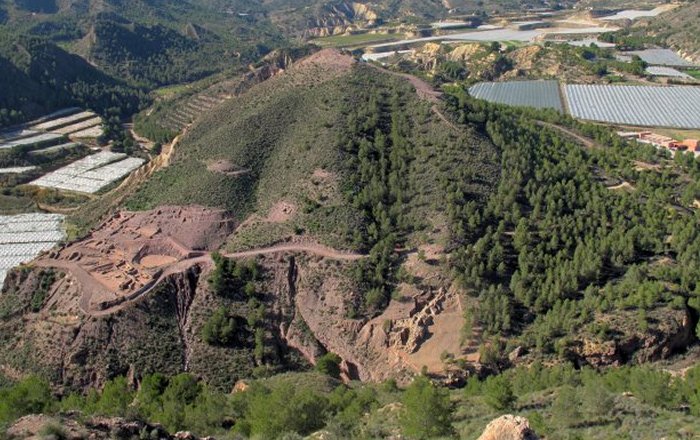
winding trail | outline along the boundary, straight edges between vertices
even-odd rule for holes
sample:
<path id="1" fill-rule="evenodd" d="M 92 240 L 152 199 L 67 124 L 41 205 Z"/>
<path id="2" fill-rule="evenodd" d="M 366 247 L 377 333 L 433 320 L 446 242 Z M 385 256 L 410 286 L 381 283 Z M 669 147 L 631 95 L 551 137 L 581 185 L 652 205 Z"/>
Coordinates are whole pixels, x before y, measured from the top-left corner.
<path id="1" fill-rule="evenodd" d="M 201 253 L 168 266 L 147 286 L 127 296 L 122 297 L 103 309 L 96 308 L 92 303 L 92 299 L 95 294 L 111 294 L 108 289 L 75 262 L 60 260 L 39 260 L 35 263 L 41 267 L 53 267 L 70 271 L 81 285 L 83 292 L 79 304 L 82 311 L 88 316 L 106 316 L 122 310 L 128 305 L 147 295 L 169 276 L 188 270 L 196 265 L 213 263 L 210 253 Z M 367 256 L 363 254 L 340 251 L 317 243 L 288 243 L 244 251 L 221 254 L 226 258 L 237 259 L 248 258 L 263 255 L 270 255 L 278 253 L 305 253 L 337 261 L 357 261 Z"/>

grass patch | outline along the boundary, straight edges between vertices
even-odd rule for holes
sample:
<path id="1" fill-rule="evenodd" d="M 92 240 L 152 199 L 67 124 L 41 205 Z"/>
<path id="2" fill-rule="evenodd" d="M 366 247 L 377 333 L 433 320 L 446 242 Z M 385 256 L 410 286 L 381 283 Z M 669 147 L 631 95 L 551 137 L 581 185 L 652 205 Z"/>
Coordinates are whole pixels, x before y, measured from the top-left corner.
<path id="1" fill-rule="evenodd" d="M 364 34 L 342 35 L 324 37 L 312 40 L 312 42 L 322 47 L 349 47 L 365 45 L 385 42 L 398 41 L 404 39 L 405 35 L 401 33 L 387 34 L 374 34 L 366 33 Z"/>
<path id="2" fill-rule="evenodd" d="M 696 79 L 700 80 L 700 69 L 691 69 L 693 70 L 688 70 L 684 72 Z"/>
<path id="3" fill-rule="evenodd" d="M 189 84 L 178 84 L 176 85 L 168 86 L 156 89 L 153 92 L 154 95 L 161 98 L 165 98 L 181 94 L 189 89 Z"/>

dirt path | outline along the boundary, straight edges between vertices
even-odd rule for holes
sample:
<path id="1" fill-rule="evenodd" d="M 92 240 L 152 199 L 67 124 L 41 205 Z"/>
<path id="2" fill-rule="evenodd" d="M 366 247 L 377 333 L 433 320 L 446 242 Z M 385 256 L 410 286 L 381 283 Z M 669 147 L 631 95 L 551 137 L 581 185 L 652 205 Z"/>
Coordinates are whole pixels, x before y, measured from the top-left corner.
<path id="1" fill-rule="evenodd" d="M 568 136 L 569 137 L 574 139 L 586 147 L 591 149 L 598 148 L 602 147 L 592 140 L 581 135 L 570 129 L 554 124 L 543 121 L 536 121 L 537 125 L 555 130 Z"/>
<path id="2" fill-rule="evenodd" d="M 462 129 L 455 124 L 443 114 L 439 107 L 440 99 L 443 95 L 442 91 L 435 90 L 435 88 L 425 81 L 413 75 L 391 71 L 371 63 L 369 63 L 370 66 L 386 74 L 404 79 L 410 82 L 416 90 L 417 95 L 422 99 L 426 100 L 434 104 L 430 109 L 446 124 L 455 131 L 462 131 Z"/>
<path id="3" fill-rule="evenodd" d="M 410 82 L 416 90 L 416 92 L 420 98 L 435 103 L 440 102 L 440 97 L 442 96 L 442 92 L 436 90 L 428 83 L 421 79 L 409 74 L 394 72 L 371 63 L 366 64 L 383 73 L 404 79 Z"/>
<path id="4" fill-rule="evenodd" d="M 311 243 L 307 244 L 283 244 L 262 248 L 245 251 L 224 254 L 225 257 L 234 259 L 239 258 L 247 258 L 255 256 L 287 252 L 300 252 L 307 253 L 335 260 L 346 261 L 356 261 L 366 256 L 362 254 L 345 252 L 336 250 L 332 248 L 318 244 Z"/>
<path id="5" fill-rule="evenodd" d="M 83 294 L 80 300 L 80 308 L 86 315 L 95 316 L 103 316 L 112 314 L 123 309 L 128 305 L 148 294 L 169 276 L 182 272 L 198 264 L 212 264 L 211 255 L 207 253 L 183 260 L 168 267 L 147 287 L 127 297 L 117 304 L 103 309 L 95 309 L 92 300 L 95 295 L 111 295 L 108 289 L 77 264 L 71 261 L 53 260 L 40 260 L 36 262 L 37 266 L 44 267 L 54 267 L 70 271 L 82 285 Z M 314 243 L 306 244 L 282 244 L 245 251 L 222 254 L 227 258 L 238 259 L 279 253 L 294 252 L 306 253 L 338 261 L 356 261 L 366 256 L 362 254 L 339 251 L 329 247 Z"/>

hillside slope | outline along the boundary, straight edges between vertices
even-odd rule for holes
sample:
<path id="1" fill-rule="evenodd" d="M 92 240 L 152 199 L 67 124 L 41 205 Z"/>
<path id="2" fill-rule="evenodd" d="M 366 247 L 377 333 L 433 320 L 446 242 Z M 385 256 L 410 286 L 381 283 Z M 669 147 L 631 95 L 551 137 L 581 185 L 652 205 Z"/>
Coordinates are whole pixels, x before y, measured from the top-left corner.
<path id="1" fill-rule="evenodd" d="M 178 143 L 169 166 L 158 172 L 126 202 L 131 210 L 151 209 L 135 230 L 125 222 L 133 216 L 124 212 L 111 218 L 82 241 L 41 259 L 33 270 L 16 272 L 9 280 L 0 299 L 0 365 L 12 374 L 40 373 L 57 384 L 77 389 L 100 384 L 114 375 L 189 371 L 221 389 L 230 389 L 237 378 L 302 367 L 330 350 L 341 355 L 345 377 L 378 381 L 390 376 L 404 377 L 426 364 L 437 373 L 442 372 L 441 349 L 423 342 L 426 333 L 440 331 L 440 343 L 460 351 L 462 291 L 452 285 L 445 266 L 438 262 L 451 239 L 446 200 L 458 189 L 477 204 L 484 203 L 498 178 L 499 152 L 484 137 L 468 127 L 459 129 L 441 114 L 437 100 L 421 98 L 407 80 L 355 62 L 351 57 L 327 49 L 294 64 L 291 68 L 215 108 L 188 130 Z M 221 236 L 224 225 L 197 223 L 199 208 L 175 209 L 165 205 L 196 205 L 225 209 L 233 233 L 213 244 L 188 244 L 187 234 L 174 232 L 174 225 L 195 224 L 202 236 Z M 236 262 L 256 257 L 258 275 L 244 286 L 221 292 L 216 286 L 216 273 L 228 273 L 225 264 L 200 253 L 217 249 Z M 204 336 L 221 309 L 236 325 L 238 337 L 211 341 Z M 32 292 L 49 275 L 52 285 L 38 299 Z M 108 249 L 97 246 L 105 235 L 115 246 Z M 130 244 L 138 237 L 144 248 L 133 250 Z M 165 263 L 153 272 L 150 260 Z M 452 178 L 469 175 L 457 187 Z M 153 289 L 147 281 L 158 279 Z"/>
<path id="2" fill-rule="evenodd" d="M 47 2 L 6 2 L 8 24 L 14 32 L 41 37 L 60 43 L 72 52 L 78 54 L 105 71 L 128 81 L 150 87 L 197 80 L 210 74 L 252 62 L 262 54 L 281 44 L 282 38 L 263 16 L 239 15 L 245 8 L 237 3 L 225 7 L 215 1 L 199 2 L 144 1 L 140 0 L 121 1 L 64 0 Z"/>
<path id="3" fill-rule="evenodd" d="M 77 56 L 68 53 L 54 44 L 35 37 L 17 36 L 0 32 L 0 65 L 6 76 L 0 85 L 0 125 L 16 122 L 39 115 L 62 106 L 77 105 L 93 109 L 104 114 L 110 108 L 118 114 L 130 114 L 138 110 L 145 96 L 142 92 L 104 73 Z"/>
<path id="4" fill-rule="evenodd" d="M 668 45 L 678 51 L 684 56 L 700 63 L 700 4 L 696 1 L 689 1 L 680 7 L 649 21 L 648 25 L 644 24 L 639 25 L 650 35 L 665 40 Z"/>

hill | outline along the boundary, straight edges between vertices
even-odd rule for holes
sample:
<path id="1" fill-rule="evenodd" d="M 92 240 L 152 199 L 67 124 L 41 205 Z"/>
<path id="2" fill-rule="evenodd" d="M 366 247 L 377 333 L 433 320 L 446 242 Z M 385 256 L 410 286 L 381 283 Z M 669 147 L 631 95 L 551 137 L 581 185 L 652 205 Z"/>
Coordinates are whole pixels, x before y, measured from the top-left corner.
<path id="1" fill-rule="evenodd" d="M 131 114 L 139 109 L 146 97 L 143 92 L 98 70 L 83 59 L 67 52 L 56 45 L 36 37 L 20 36 L 0 32 L 0 64 L 7 77 L 0 85 L 0 126 L 38 116 L 57 108 L 75 105 L 93 109 L 103 114 L 109 113 L 118 115 Z"/>
<path id="2" fill-rule="evenodd" d="M 10 8 L 9 24 L 16 31 L 58 42 L 71 51 L 80 55 L 108 73 L 133 83 L 151 87 L 174 83 L 190 82 L 214 73 L 249 63 L 281 42 L 281 37 L 266 21 L 224 10 L 214 2 L 158 2 L 138 1 L 116 2 L 56 2 L 54 7 L 41 6 L 39 12 L 17 6 Z"/>
<path id="3" fill-rule="evenodd" d="M 689 1 L 682 6 L 674 10 L 659 16 L 645 24 L 639 25 L 647 35 L 664 40 L 668 46 L 673 48 L 678 51 L 685 57 L 700 62 L 700 26 L 698 23 L 698 17 L 700 17 L 700 3 L 693 1 Z"/>
<path id="4" fill-rule="evenodd" d="M 435 347 L 419 350 L 421 336 L 433 322 L 426 316 L 439 315 L 449 345 L 459 349 L 460 295 L 436 261 L 449 241 L 448 208 L 443 202 L 454 189 L 450 178 L 468 173 L 473 179 L 458 186 L 475 203 L 483 203 L 498 178 L 498 153 L 487 139 L 467 126 L 461 130 L 443 116 L 434 95 L 420 97 L 407 79 L 355 62 L 350 56 L 327 49 L 295 63 L 284 72 L 217 106 L 197 122 L 179 139 L 169 163 L 125 201 L 128 209 L 147 212 L 113 214 L 85 238 L 48 257 L 37 268 L 11 276 L 0 299 L 2 336 L 0 363 L 22 374 L 33 370 L 60 386 L 80 390 L 131 370 L 137 375 L 158 371 L 174 375 L 186 368 L 218 388 L 229 389 L 237 379 L 303 367 L 330 350 L 344 357 L 343 373 L 352 378 L 377 380 L 418 370 L 426 359 L 437 372 L 442 365 Z M 39 312 L 27 308 L 36 286 L 49 277 L 53 280 Z M 203 206 L 217 211 L 226 221 L 204 221 Z M 101 252 L 100 237 L 109 237 L 115 248 Z M 228 321 L 238 330 L 234 338 L 221 327 Z M 47 313 L 58 318 L 40 331 Z M 130 245 L 135 238 L 145 246 L 136 252 Z M 92 215 L 92 205 L 72 218 Z M 418 358 L 407 360 L 403 354 L 419 351 Z M 218 249 L 226 259 L 207 255 Z M 404 256 L 394 254 L 399 247 L 407 250 Z M 71 351 L 67 359 L 55 349 Z M 255 257 L 254 271 L 245 263 Z M 430 260 L 420 260 L 419 254 L 428 253 Z"/>
<path id="5" fill-rule="evenodd" d="M 697 18 L 700 13 L 700 4 L 694 1 L 682 2 L 677 8 L 652 18 L 639 19 L 629 26 L 613 34 L 602 36 L 606 40 L 617 43 L 620 47 L 633 48 L 643 48 L 650 45 L 658 45 L 670 47 L 678 52 L 684 57 L 697 63 L 700 59 L 700 39 L 698 35 L 698 29 Z"/>

